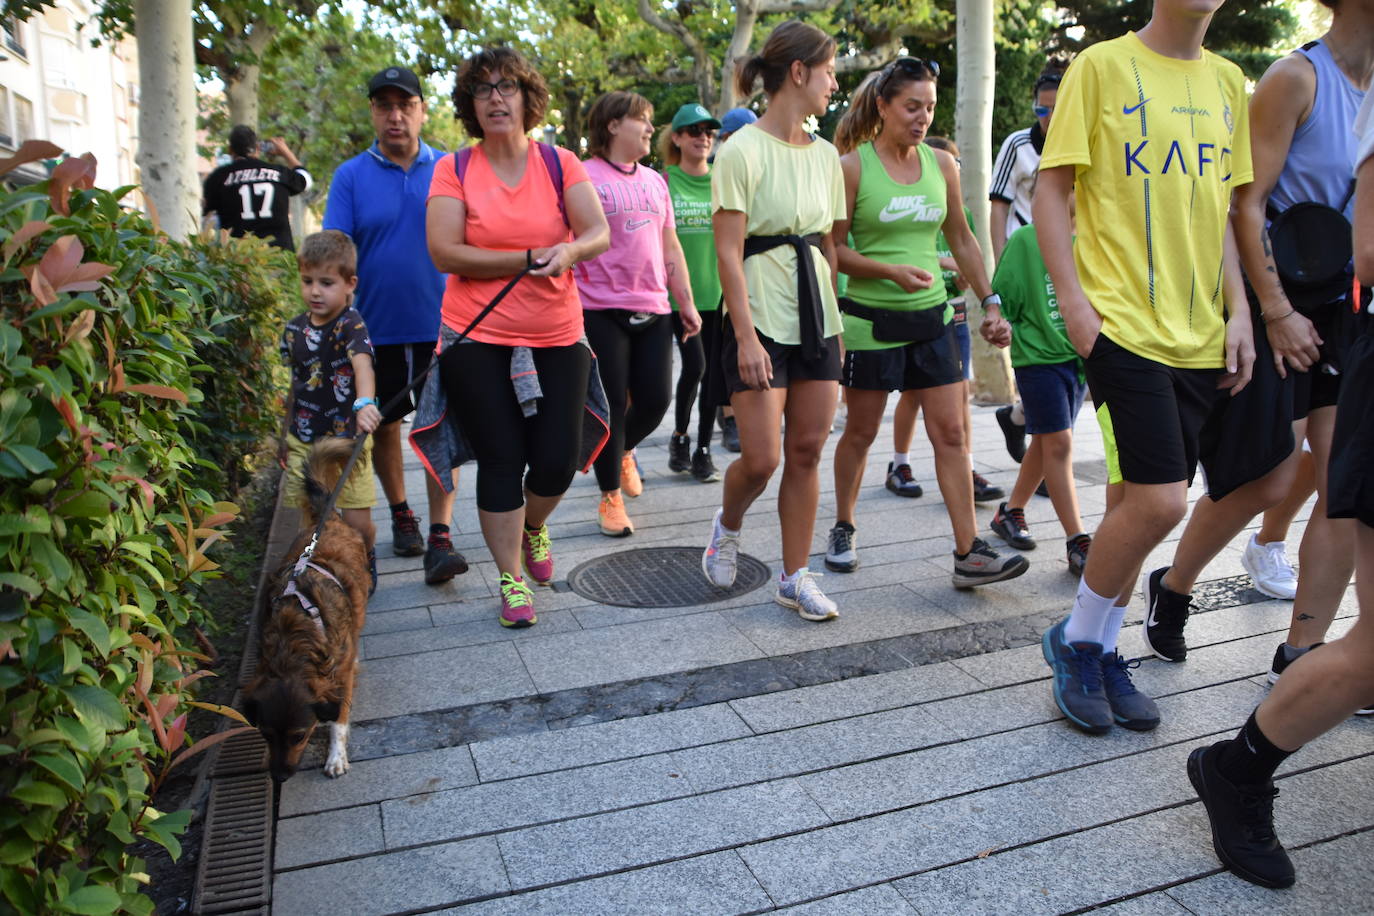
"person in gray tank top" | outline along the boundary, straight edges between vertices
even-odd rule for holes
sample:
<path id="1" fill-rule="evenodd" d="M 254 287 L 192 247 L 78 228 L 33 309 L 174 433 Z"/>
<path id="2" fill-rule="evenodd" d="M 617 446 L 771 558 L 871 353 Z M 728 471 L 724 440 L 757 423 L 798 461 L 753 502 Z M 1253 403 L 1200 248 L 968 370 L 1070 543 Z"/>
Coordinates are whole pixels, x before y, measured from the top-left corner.
<path id="1" fill-rule="evenodd" d="M 1207 473 L 1208 494 L 1198 500 L 1170 566 L 1151 577 L 1147 597 L 1152 617 L 1181 636 L 1195 582 L 1210 561 L 1262 512 L 1278 506 L 1299 508 L 1306 500 L 1314 477 L 1318 498 L 1302 539 L 1299 580 L 1294 578 L 1281 541 L 1259 540 L 1266 531 L 1286 529 L 1294 508 L 1278 509 L 1287 519 L 1267 519 L 1259 535 L 1246 537 L 1242 562 L 1262 593 L 1295 600 L 1288 639 L 1276 651 L 1269 677 L 1272 683 L 1294 658 L 1322 641 L 1353 573 L 1352 521 L 1326 518 L 1326 475 L 1339 388 L 1340 323 L 1349 310 L 1343 297 L 1323 305 L 1295 308 L 1281 284 L 1268 228 L 1273 215 L 1308 200 L 1350 213 L 1349 197 L 1356 147 L 1352 126 L 1374 70 L 1374 0 L 1322 0 L 1334 13 L 1328 34 L 1275 62 L 1259 82 L 1250 103 L 1254 181 L 1235 190 L 1233 227 L 1248 282 L 1248 294 L 1257 332 L 1254 377 L 1248 389 L 1218 404 L 1202 433 L 1202 462 Z M 1171 633 L 1147 625 L 1147 645 L 1168 643 Z M 1309 473 L 1299 474 L 1303 461 L 1312 462 Z M 1304 459 L 1303 437 L 1312 449 Z"/>

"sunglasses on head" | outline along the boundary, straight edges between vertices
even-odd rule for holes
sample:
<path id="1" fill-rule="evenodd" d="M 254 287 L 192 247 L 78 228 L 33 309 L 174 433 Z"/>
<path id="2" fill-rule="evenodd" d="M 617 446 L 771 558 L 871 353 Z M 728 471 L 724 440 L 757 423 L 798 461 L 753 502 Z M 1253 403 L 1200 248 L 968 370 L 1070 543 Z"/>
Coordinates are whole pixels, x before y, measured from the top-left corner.
<path id="1" fill-rule="evenodd" d="M 886 88 L 890 80 L 899 73 L 908 78 L 921 79 L 925 78 L 938 79 L 940 72 L 940 67 L 937 61 L 930 59 L 920 59 L 912 57 L 902 57 L 894 60 L 885 67 L 881 79 L 882 89 Z"/>
<path id="2" fill-rule="evenodd" d="M 715 129 L 704 123 L 695 123 L 683 127 L 680 131 L 691 137 L 698 138 L 703 136 L 714 137 L 716 133 Z"/>

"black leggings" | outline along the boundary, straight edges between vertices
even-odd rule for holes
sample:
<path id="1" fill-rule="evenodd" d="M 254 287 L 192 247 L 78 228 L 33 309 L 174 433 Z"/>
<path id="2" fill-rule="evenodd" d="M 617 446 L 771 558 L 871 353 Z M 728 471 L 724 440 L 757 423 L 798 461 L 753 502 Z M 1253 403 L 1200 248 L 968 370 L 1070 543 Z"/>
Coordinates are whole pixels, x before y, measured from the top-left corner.
<path id="1" fill-rule="evenodd" d="M 450 345 L 442 355 L 440 368 L 450 410 L 454 412 L 477 461 L 477 508 L 489 512 L 509 512 L 524 506 L 524 489 L 540 497 L 558 497 L 566 491 L 578 467 L 591 354 L 584 345 L 531 349 L 543 395 L 537 402 L 537 413 L 524 418 L 511 383 L 511 347 L 472 342 Z"/>
<path id="2" fill-rule="evenodd" d="M 658 315 L 637 324 L 630 323 L 637 313 L 616 309 L 584 311 L 585 332 L 595 354 L 610 410 L 610 437 L 594 465 L 598 485 L 603 492 L 619 489 L 622 454 L 637 445 L 657 427 L 667 410 L 672 393 L 671 360 L 672 323 L 666 316 Z"/>
<path id="3" fill-rule="evenodd" d="M 681 371 L 676 385 L 675 416 L 675 431 L 687 431 L 694 400 L 698 400 L 699 387 L 697 447 L 709 447 L 713 433 L 719 384 L 713 384 L 720 352 L 720 311 L 704 311 L 699 313 L 701 318 L 701 331 L 684 342 L 681 338 L 683 329 L 679 313 L 672 314 L 674 334 L 677 340 L 681 362 Z"/>

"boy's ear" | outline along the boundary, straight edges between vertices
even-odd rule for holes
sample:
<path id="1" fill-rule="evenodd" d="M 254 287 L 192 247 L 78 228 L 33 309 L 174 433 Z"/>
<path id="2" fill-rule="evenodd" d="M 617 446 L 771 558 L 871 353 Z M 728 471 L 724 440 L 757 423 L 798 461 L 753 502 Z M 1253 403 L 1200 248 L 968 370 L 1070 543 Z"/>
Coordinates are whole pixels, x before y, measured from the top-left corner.
<path id="1" fill-rule="evenodd" d="M 350 292 L 355 292 L 358 284 L 358 277 L 356 273 L 347 279 L 346 284 Z"/>

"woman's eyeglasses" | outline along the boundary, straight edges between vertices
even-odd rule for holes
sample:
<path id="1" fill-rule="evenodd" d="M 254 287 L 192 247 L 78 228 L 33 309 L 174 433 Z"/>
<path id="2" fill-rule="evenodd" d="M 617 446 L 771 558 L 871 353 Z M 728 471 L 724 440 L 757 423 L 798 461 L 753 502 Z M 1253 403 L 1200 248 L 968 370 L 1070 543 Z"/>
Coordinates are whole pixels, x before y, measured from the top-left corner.
<path id="1" fill-rule="evenodd" d="M 504 78 L 494 83 L 477 82 L 471 88 L 471 93 L 474 98 L 480 100 L 485 100 L 491 97 L 493 90 L 506 98 L 514 97 L 520 90 L 520 83 L 508 78 Z"/>
<path id="2" fill-rule="evenodd" d="M 699 138 L 703 136 L 714 138 L 716 130 L 703 123 L 694 123 L 686 126 L 682 128 L 682 132 L 693 138 Z"/>

